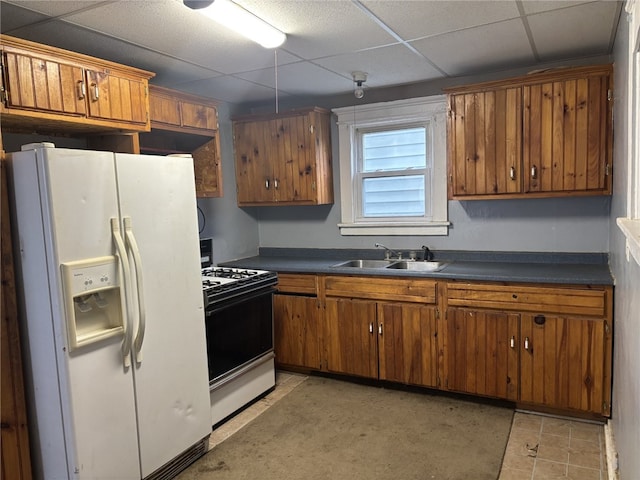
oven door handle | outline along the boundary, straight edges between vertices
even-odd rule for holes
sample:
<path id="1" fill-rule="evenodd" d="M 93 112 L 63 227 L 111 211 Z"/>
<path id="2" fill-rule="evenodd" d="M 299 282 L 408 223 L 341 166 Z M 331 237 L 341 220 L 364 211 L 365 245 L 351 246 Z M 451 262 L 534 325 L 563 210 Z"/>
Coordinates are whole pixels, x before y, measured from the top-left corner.
<path id="1" fill-rule="evenodd" d="M 273 285 L 268 287 L 261 287 L 257 290 L 240 294 L 231 300 L 225 300 L 223 299 L 217 302 L 210 304 L 211 308 L 207 308 L 206 314 L 207 316 L 220 310 L 232 307 L 266 294 L 272 294 L 277 290 Z"/>
<path id="2" fill-rule="evenodd" d="M 144 339 L 146 323 L 146 312 L 143 294 L 143 277 L 141 256 L 133 233 L 131 217 L 123 217 L 126 242 L 132 254 L 136 275 L 136 280 L 138 303 L 138 313 L 139 315 L 138 330 L 133 344 L 136 358 L 138 364 L 142 362 L 142 344 Z"/>

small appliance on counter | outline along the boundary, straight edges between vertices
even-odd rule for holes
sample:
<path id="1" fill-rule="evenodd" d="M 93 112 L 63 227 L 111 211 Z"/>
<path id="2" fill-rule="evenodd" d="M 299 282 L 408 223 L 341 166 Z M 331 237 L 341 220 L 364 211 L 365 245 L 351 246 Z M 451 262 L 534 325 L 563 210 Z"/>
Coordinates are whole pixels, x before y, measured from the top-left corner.
<path id="1" fill-rule="evenodd" d="M 275 368 L 273 344 L 273 295 L 277 281 L 277 273 L 267 271 L 211 266 L 212 239 L 202 239 L 201 245 L 202 289 L 205 308 L 211 411 L 211 422 L 214 427 L 248 404 L 275 388 Z"/>

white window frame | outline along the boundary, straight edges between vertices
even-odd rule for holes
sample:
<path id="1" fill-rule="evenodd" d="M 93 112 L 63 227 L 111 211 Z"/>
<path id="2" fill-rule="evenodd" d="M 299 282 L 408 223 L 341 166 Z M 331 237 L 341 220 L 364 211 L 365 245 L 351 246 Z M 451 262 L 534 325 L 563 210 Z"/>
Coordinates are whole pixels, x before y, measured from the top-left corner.
<path id="1" fill-rule="evenodd" d="M 628 79 L 629 96 L 628 101 L 628 173 L 627 217 L 617 218 L 617 224 L 626 237 L 626 245 L 627 251 L 640 266 L 640 0 L 627 0 L 625 8 L 628 16 L 629 26 Z"/>
<path id="2" fill-rule="evenodd" d="M 338 226 L 342 236 L 359 235 L 447 235 L 449 226 L 447 206 L 446 159 L 446 95 L 433 96 L 332 109 L 338 118 L 340 186 L 341 210 L 342 218 Z M 410 126 L 423 125 L 428 129 L 427 138 L 431 140 L 431 144 L 427 146 L 432 156 L 431 189 L 425 193 L 431 196 L 431 217 L 420 221 L 400 217 L 392 219 L 381 219 L 373 218 L 361 219 L 357 217 L 357 194 L 359 190 L 354 184 L 358 158 L 357 129 L 370 128 Z"/>

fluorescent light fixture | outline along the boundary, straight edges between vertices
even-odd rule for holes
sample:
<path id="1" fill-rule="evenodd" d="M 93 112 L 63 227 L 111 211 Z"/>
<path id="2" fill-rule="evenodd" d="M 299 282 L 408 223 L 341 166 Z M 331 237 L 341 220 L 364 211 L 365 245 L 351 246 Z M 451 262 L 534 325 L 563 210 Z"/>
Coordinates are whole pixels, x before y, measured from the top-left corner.
<path id="1" fill-rule="evenodd" d="M 215 0 L 212 2 L 206 2 L 184 0 L 185 5 L 194 9 L 224 26 L 244 36 L 266 48 L 275 48 L 281 45 L 286 39 L 286 35 L 239 5 L 229 0 Z M 208 6 L 202 7 L 208 3 Z"/>

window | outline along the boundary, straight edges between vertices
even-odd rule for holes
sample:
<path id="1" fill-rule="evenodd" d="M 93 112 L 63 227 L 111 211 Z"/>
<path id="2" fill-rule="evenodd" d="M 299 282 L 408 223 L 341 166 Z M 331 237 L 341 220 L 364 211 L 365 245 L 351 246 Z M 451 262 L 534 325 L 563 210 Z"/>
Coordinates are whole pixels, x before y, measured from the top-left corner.
<path id="1" fill-rule="evenodd" d="M 444 96 L 439 96 L 334 109 L 338 116 L 342 220 L 339 226 L 342 235 L 444 235 L 448 234 L 446 184 L 446 104 Z"/>
<path id="2" fill-rule="evenodd" d="M 627 238 L 627 249 L 640 265 L 640 5 L 639 1 L 627 0 L 626 10 L 629 17 L 628 91 L 628 101 L 627 105 L 628 111 L 628 180 L 627 217 L 618 218 L 617 223 Z"/>

